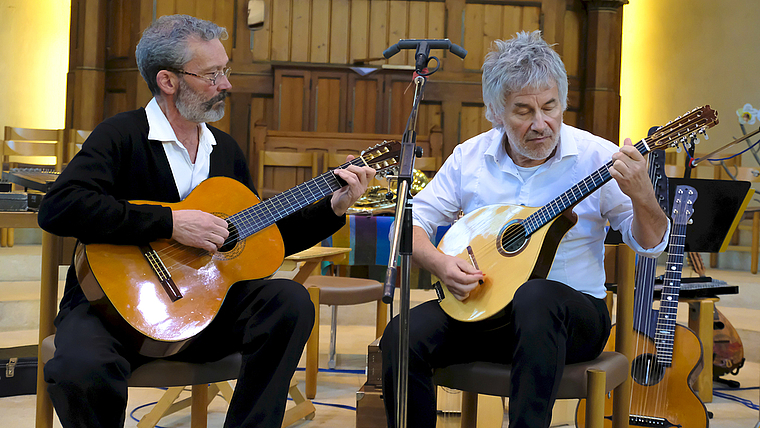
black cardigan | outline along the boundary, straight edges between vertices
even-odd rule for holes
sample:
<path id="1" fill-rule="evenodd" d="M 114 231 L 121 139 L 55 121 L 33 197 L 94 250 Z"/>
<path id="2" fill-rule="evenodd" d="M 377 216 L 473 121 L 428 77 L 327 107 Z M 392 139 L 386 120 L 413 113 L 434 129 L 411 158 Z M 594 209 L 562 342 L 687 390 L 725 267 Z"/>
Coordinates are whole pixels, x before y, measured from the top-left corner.
<path id="1" fill-rule="evenodd" d="M 134 204 L 127 201 L 142 200 L 172 203 L 181 201 L 161 142 L 148 140 L 148 123 L 145 109 L 140 109 L 119 114 L 98 125 L 43 199 L 37 219 L 41 228 L 57 236 L 73 236 L 85 244 L 98 243 L 140 245 L 171 236 L 173 228 L 171 209 L 163 206 Z M 336 216 L 331 208 L 329 196 L 277 222 L 284 241 L 286 255 L 306 249 L 334 233 L 345 224 L 345 216 Z M 210 158 L 210 176 L 225 176 L 239 181 L 255 192 L 252 180 L 244 155 L 232 137 L 214 127 L 207 125 L 216 140 Z M 66 289 L 60 309 L 73 306 L 86 300 L 79 286 L 72 263 L 67 276 Z"/>

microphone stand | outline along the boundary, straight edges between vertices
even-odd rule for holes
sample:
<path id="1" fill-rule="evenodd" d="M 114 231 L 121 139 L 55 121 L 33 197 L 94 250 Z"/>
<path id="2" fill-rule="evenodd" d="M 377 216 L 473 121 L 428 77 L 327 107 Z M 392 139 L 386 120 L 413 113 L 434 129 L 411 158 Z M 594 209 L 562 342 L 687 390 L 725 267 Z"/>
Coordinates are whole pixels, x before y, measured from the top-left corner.
<path id="1" fill-rule="evenodd" d="M 401 258 L 402 275 L 400 279 L 401 289 L 399 319 L 399 338 L 398 373 L 396 397 L 396 428 L 407 428 L 407 411 L 409 348 L 410 277 L 411 271 L 412 239 L 412 216 L 411 189 L 414 164 L 414 158 L 422 156 L 422 149 L 416 146 L 416 131 L 419 105 L 422 100 L 427 77 L 437 71 L 440 65 L 438 58 L 429 56 L 430 49 L 446 49 L 463 59 L 468 51 L 446 39 L 405 39 L 391 46 L 382 53 L 385 58 L 389 58 L 403 49 L 416 49 L 415 58 L 415 93 L 412 109 L 402 139 L 398 179 L 397 198 L 393 235 L 391 240 L 390 253 L 382 301 L 388 304 L 392 303 L 397 274 L 397 259 Z M 428 72 L 427 65 L 430 59 L 436 59 L 436 67 Z"/>
<path id="2" fill-rule="evenodd" d="M 383 302 L 392 303 L 397 273 L 396 262 L 401 255 L 401 275 L 400 280 L 401 288 L 399 318 L 399 357 L 398 378 L 396 396 L 396 428 L 406 428 L 408 384 L 410 287 L 412 244 L 412 202 L 411 189 L 414 161 L 415 156 L 421 155 L 421 148 L 416 146 L 416 129 L 419 105 L 423 95 L 426 78 L 418 75 L 414 78 L 415 92 L 413 107 L 402 139 L 399 171 L 398 175 L 397 200 L 393 233 L 390 249 L 390 254 L 384 288 Z"/>

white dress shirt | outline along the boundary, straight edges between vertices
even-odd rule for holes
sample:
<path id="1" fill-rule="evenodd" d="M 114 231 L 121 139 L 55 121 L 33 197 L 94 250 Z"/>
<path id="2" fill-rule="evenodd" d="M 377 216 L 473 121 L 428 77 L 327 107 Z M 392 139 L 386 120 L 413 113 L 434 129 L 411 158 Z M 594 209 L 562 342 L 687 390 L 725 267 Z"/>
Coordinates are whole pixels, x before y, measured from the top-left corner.
<path id="1" fill-rule="evenodd" d="M 421 227 L 431 236 L 435 236 L 436 227 L 453 224 L 460 210 L 465 214 L 486 205 L 505 204 L 542 207 L 610 161 L 612 154 L 619 150 L 615 144 L 582 130 L 563 124 L 560 133 L 560 139 L 556 153 L 547 161 L 532 171 L 520 171 L 508 155 L 502 142 L 503 132 L 493 129 L 470 139 L 457 146 L 430 183 L 413 198 L 413 224 Z M 561 241 L 547 278 L 561 282 L 577 290 L 599 298 L 605 297 L 604 248 L 607 222 L 622 233 L 624 242 L 642 256 L 655 257 L 665 249 L 670 226 L 661 243 L 654 248 L 645 250 L 634 239 L 631 232 L 633 215 L 631 199 L 620 190 L 616 181 L 612 179 L 572 208 L 579 219 Z"/>
<path id="2" fill-rule="evenodd" d="M 178 140 L 171 125 L 154 97 L 145 108 L 149 127 L 148 139 L 161 141 L 170 165 L 181 201 L 199 184 L 209 177 L 211 147 L 216 144 L 215 138 L 204 122 L 200 124 L 199 146 L 194 164 L 185 146 Z"/>

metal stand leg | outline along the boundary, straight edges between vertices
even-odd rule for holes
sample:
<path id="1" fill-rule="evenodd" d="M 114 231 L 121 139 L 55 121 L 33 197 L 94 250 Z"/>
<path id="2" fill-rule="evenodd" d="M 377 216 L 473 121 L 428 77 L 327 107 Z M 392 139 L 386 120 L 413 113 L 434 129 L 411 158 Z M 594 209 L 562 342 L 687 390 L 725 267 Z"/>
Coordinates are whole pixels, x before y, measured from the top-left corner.
<path id="1" fill-rule="evenodd" d="M 336 341 L 337 319 L 337 304 L 332 306 L 331 321 L 330 340 L 329 351 L 329 355 L 328 366 L 331 370 L 336 368 Z"/>

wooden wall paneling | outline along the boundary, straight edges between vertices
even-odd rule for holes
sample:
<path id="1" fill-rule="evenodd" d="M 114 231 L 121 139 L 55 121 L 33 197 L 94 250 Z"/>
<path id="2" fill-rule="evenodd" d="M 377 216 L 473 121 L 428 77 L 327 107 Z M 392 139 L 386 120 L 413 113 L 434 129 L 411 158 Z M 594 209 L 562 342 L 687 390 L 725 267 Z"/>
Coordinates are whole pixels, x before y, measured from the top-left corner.
<path id="1" fill-rule="evenodd" d="M 418 124 L 417 129 L 418 135 L 428 135 L 433 128 L 442 129 L 442 124 L 441 120 L 442 116 L 441 111 L 441 104 L 438 102 L 424 102 L 420 106 L 418 118 Z M 427 154 L 423 154 L 423 156 L 427 156 Z"/>
<path id="2" fill-rule="evenodd" d="M 445 26 L 446 30 L 445 33 L 450 40 L 463 48 L 469 51 L 465 59 L 471 56 L 475 56 L 470 52 L 470 48 L 465 42 L 463 35 L 463 26 L 462 17 L 464 16 L 465 4 L 465 0 L 445 0 L 445 11 L 446 21 Z M 463 70 L 465 66 L 464 61 L 454 55 L 449 54 L 445 56 L 442 68 L 447 71 L 452 72 L 458 72 Z"/>
<path id="3" fill-rule="evenodd" d="M 215 122 L 212 122 L 209 124 L 227 133 L 231 132 L 230 126 L 231 124 L 231 115 L 232 117 L 231 108 L 231 103 L 228 98 L 225 102 L 225 113 L 223 117 L 219 120 Z M 245 139 L 241 141 L 245 144 Z"/>
<path id="4" fill-rule="evenodd" d="M 423 39 L 427 38 L 432 39 L 428 33 L 429 17 L 427 7 L 430 3 L 418 1 L 410 1 L 408 4 L 408 28 L 406 38 L 413 39 Z M 405 64 L 415 65 L 414 50 L 405 50 L 406 54 Z M 443 56 L 443 51 L 439 50 L 432 50 L 430 54 L 439 58 Z M 392 43 L 398 43 L 395 41 L 391 40 Z M 434 61 L 431 64 L 432 67 L 435 63 Z"/>
<path id="5" fill-rule="evenodd" d="M 291 21 L 291 5 L 290 1 L 274 1 L 270 12 L 272 16 L 271 27 L 271 61 L 290 61 L 290 43 Z"/>
<path id="6" fill-rule="evenodd" d="M 392 134 L 400 134 L 404 132 L 409 115 L 411 111 L 414 97 L 414 85 L 410 86 L 412 75 L 412 71 L 389 75 L 386 78 L 386 118 L 388 122 L 388 129 L 386 132 Z"/>
<path id="7" fill-rule="evenodd" d="M 308 130 L 309 121 L 308 112 L 308 106 L 310 106 L 310 93 L 309 88 L 311 76 L 311 72 L 305 70 L 275 69 L 274 90 L 274 99 L 277 104 L 274 113 L 274 124 L 276 129 L 297 131 Z"/>
<path id="8" fill-rule="evenodd" d="M 228 35 L 227 39 L 221 41 L 228 55 L 232 59 L 233 51 L 235 46 L 237 31 L 235 19 L 235 0 L 215 0 L 212 2 L 202 1 L 198 3 L 198 7 L 202 8 L 201 4 L 208 4 L 211 10 L 202 12 L 209 15 L 209 20 L 227 29 Z M 243 44 L 248 47 L 250 53 L 250 30 L 244 32 L 249 42 Z M 245 21 L 247 24 L 247 17 Z"/>
<path id="9" fill-rule="evenodd" d="M 251 149 L 249 143 L 251 139 L 250 132 L 250 127 L 247 120 L 250 118 L 251 93 L 232 93 L 227 100 L 226 105 L 229 109 L 224 115 L 229 118 L 230 124 L 228 132 L 238 144 L 244 153 L 250 153 Z M 249 169 L 252 165 L 252 161 L 249 157 Z M 252 174 L 257 170 L 253 169 Z"/>
<path id="10" fill-rule="evenodd" d="M 105 47 L 107 23 L 106 19 L 108 6 L 104 0 L 73 0 L 71 5 L 69 70 L 67 77 L 67 98 L 66 127 L 82 129 L 91 129 L 103 119 L 104 110 L 105 70 L 106 56 Z"/>
<path id="11" fill-rule="evenodd" d="M 331 27 L 330 16 L 331 12 L 330 8 L 331 4 L 330 0 L 312 0 L 311 22 L 311 42 L 310 44 L 311 50 L 309 62 L 316 63 L 327 63 L 329 58 L 330 50 L 330 31 Z"/>
<path id="12" fill-rule="evenodd" d="M 407 1 L 389 1 L 388 26 L 388 41 L 383 50 L 402 39 L 407 39 L 409 27 L 408 18 L 408 9 L 409 5 Z M 411 54 L 412 59 L 414 55 L 414 50 L 402 50 L 388 60 L 388 64 L 399 65 L 414 64 L 409 59 Z M 382 56 L 382 51 L 379 52 Z"/>
<path id="13" fill-rule="evenodd" d="M 370 18 L 369 48 L 368 57 L 382 57 L 382 52 L 390 46 L 388 32 L 389 4 L 389 0 L 374 0 L 370 2 Z"/>
<path id="14" fill-rule="evenodd" d="M 197 7 L 197 0 L 182 0 L 176 2 L 175 5 L 174 13 L 195 16 L 198 12 Z M 204 2 L 208 2 L 208 0 L 201 0 Z M 207 19 L 206 17 L 202 19 Z"/>
<path id="15" fill-rule="evenodd" d="M 350 60 L 349 50 L 351 34 L 350 31 L 350 22 L 351 4 L 350 0 L 332 0 L 330 23 L 331 21 L 330 34 L 329 62 L 336 64 L 347 64 Z"/>
<path id="16" fill-rule="evenodd" d="M 292 9 L 292 29 L 290 37 L 291 41 L 291 49 L 290 61 L 297 62 L 306 62 L 310 61 L 312 21 L 311 6 L 311 0 L 293 0 Z"/>
<path id="17" fill-rule="evenodd" d="M 466 4 L 464 11 L 465 15 L 464 22 L 464 48 L 468 50 L 468 54 L 464 60 L 464 69 L 469 70 L 477 70 L 481 67 L 485 53 L 483 50 L 483 42 L 484 36 L 483 32 L 484 12 L 485 5 L 481 4 Z"/>
<path id="18" fill-rule="evenodd" d="M 461 129 L 460 138 L 462 142 L 490 129 L 492 124 L 485 118 L 485 107 L 481 105 L 463 104 L 461 111 Z"/>
<path id="19" fill-rule="evenodd" d="M 309 130 L 320 132 L 346 132 L 346 110 L 345 95 L 347 92 L 347 77 L 346 73 L 333 72 L 312 72 L 311 83 L 312 92 L 311 101 L 312 102 L 310 110 L 311 113 Z"/>
<path id="20" fill-rule="evenodd" d="M 176 0 L 155 0 L 156 17 L 160 17 L 166 15 L 170 15 L 176 13 Z"/>
<path id="21" fill-rule="evenodd" d="M 563 54 L 564 42 L 564 25 L 566 6 L 566 0 L 541 0 L 541 28 L 543 38 L 550 44 L 556 43 L 555 50 L 561 55 Z"/>
<path id="22" fill-rule="evenodd" d="M 243 51 L 251 52 L 252 60 L 257 61 L 266 61 L 271 60 L 272 5 L 275 0 L 266 0 L 265 9 L 264 23 L 262 28 L 256 31 L 246 33 L 247 27 L 247 20 L 238 19 L 237 26 L 237 32 L 235 50 L 233 53 L 233 60 L 240 62 L 245 55 Z M 240 16 L 244 9 L 247 17 L 247 2 L 239 2 L 237 15 Z"/>
<path id="23" fill-rule="evenodd" d="M 483 16 L 481 50 L 482 55 L 477 64 L 477 69 L 482 69 L 482 65 L 486 54 L 489 50 L 494 40 L 503 38 L 502 30 L 503 26 L 503 10 L 506 7 L 499 5 L 484 5 L 483 9 L 484 13 Z"/>
<path id="24" fill-rule="evenodd" d="M 622 32 L 622 7 L 628 0 L 603 1 L 599 0 L 584 0 L 588 9 L 588 34 L 586 50 L 586 76 L 583 100 L 583 123 L 585 129 L 611 141 L 617 143 L 619 138 L 620 92 L 620 67 Z"/>
<path id="25" fill-rule="evenodd" d="M 461 114 L 462 104 L 460 101 L 452 100 L 444 100 L 441 107 L 442 111 L 443 127 L 443 162 L 453 151 L 455 146 L 461 142 Z"/>
<path id="26" fill-rule="evenodd" d="M 369 0 L 352 0 L 350 4 L 350 26 L 349 59 L 352 63 L 357 60 L 367 59 L 372 57 L 383 56 L 369 53 L 369 33 L 370 25 L 369 4 Z"/>
<path id="27" fill-rule="evenodd" d="M 375 73 L 365 76 L 360 76 L 352 72 L 348 77 L 348 93 L 347 106 L 348 116 L 347 131 L 357 133 L 378 133 L 382 132 L 381 128 L 382 116 L 382 102 L 383 98 L 381 93 L 383 85 L 382 75 Z"/>
<path id="28" fill-rule="evenodd" d="M 427 10 L 427 29 L 426 33 L 428 38 L 435 39 L 445 38 L 446 18 L 446 4 L 443 2 L 429 2 L 425 3 Z M 452 40 L 452 37 L 448 38 Z M 441 57 L 442 61 L 443 57 Z"/>

